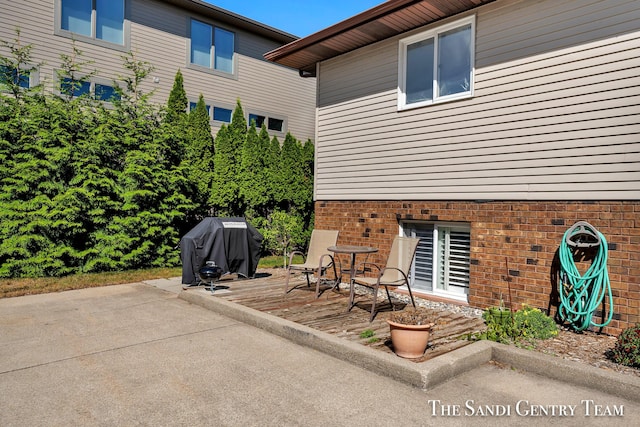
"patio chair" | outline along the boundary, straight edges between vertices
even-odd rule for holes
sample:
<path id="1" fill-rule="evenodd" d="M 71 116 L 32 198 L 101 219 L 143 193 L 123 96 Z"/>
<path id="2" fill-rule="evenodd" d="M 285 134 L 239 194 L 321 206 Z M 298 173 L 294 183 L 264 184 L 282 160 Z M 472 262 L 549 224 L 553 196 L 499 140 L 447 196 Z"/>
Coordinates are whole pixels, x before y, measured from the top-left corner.
<path id="1" fill-rule="evenodd" d="M 335 280 L 333 282 L 332 288 L 339 284 L 339 277 L 336 270 L 335 261 L 334 257 L 327 250 L 328 247 L 336 245 L 338 237 L 339 231 L 335 230 L 313 230 L 311 236 L 307 255 L 305 257 L 303 253 L 299 251 L 293 251 L 290 256 L 285 282 L 285 295 L 295 288 L 288 289 L 290 276 L 295 271 L 300 271 L 306 274 L 307 286 L 310 287 L 309 274 L 317 274 L 316 291 L 316 298 L 320 297 L 320 286 L 323 276 L 329 268 L 333 268 Z M 302 255 L 304 258 L 304 264 L 291 264 L 295 255 Z"/>
<path id="2" fill-rule="evenodd" d="M 397 288 L 406 284 L 414 309 L 415 303 L 410 287 L 408 277 L 414 256 L 420 239 L 416 238 L 396 236 L 393 241 L 390 253 L 384 267 L 371 263 L 363 263 L 357 269 L 357 271 L 365 270 L 368 266 L 376 273 L 374 277 L 357 276 L 352 279 L 354 283 L 369 287 L 373 289 L 373 301 L 371 309 L 370 323 L 375 317 L 376 313 L 375 311 L 379 286 L 384 286 L 391 308 L 396 311 L 389 293 L 389 287 Z M 348 308 L 351 309 L 355 304 L 353 304 Z"/>

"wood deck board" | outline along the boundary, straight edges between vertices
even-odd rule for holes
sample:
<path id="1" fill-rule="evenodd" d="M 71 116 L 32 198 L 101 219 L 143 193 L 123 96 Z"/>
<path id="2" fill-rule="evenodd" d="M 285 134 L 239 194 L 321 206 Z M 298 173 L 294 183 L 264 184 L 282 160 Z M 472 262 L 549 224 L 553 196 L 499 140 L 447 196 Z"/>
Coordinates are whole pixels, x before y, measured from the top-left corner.
<path id="1" fill-rule="evenodd" d="M 219 298 L 292 321 L 384 352 L 393 353 L 390 342 L 389 328 L 386 321 L 392 311 L 387 300 L 378 299 L 377 314 L 373 322 L 369 322 L 372 294 L 359 294 L 355 300 L 356 304 L 351 310 L 347 311 L 349 291 L 343 284 L 339 289 L 331 290 L 329 286 L 321 286 L 321 295 L 317 299 L 315 295 L 315 283 L 307 288 L 304 276 L 292 277 L 289 283 L 289 292 L 284 294 L 284 276 L 260 274 L 254 279 L 234 279 L 220 281 L 219 285 L 228 287 L 229 292 L 215 294 Z M 431 310 L 437 319 L 437 324 L 432 333 L 429 347 L 422 357 L 413 361 L 420 362 L 454 350 L 471 342 L 461 338 L 473 333 L 484 330 L 484 320 L 477 318 L 469 318 L 459 313 L 445 311 Z M 373 330 L 375 340 L 359 337 L 364 330 Z M 400 310 L 407 306 L 405 302 L 394 301 L 395 310 Z"/>

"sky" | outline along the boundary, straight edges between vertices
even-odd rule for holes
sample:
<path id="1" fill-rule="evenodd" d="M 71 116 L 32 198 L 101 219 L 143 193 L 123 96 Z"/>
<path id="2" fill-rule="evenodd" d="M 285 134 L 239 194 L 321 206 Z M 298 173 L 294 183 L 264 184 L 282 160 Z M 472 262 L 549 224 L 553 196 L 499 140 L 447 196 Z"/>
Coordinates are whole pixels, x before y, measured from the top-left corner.
<path id="1" fill-rule="evenodd" d="M 353 16 L 380 4 L 384 3 L 384 0 L 245 0 L 205 0 L 206 2 L 291 34 L 301 37 L 309 35 Z"/>

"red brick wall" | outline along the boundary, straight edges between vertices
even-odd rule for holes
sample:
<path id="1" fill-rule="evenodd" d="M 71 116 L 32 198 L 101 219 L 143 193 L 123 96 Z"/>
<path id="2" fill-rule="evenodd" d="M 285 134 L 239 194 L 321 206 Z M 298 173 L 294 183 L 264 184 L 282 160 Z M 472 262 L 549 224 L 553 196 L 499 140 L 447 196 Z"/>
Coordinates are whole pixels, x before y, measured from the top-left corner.
<path id="1" fill-rule="evenodd" d="M 501 296 L 508 305 L 510 284 L 514 309 L 525 303 L 556 314 L 556 299 L 552 295 L 556 280 L 554 259 L 565 231 L 577 221 L 588 221 L 604 235 L 609 245 L 608 269 L 613 292 L 614 319 L 603 331 L 614 335 L 640 321 L 640 202 L 479 202 L 413 201 L 318 201 L 315 205 L 315 227 L 319 229 L 340 229 L 339 243 L 368 245 L 380 248 L 380 252 L 374 255 L 372 261 L 385 262 L 393 236 L 397 235 L 400 221 L 409 220 L 464 222 L 471 224 L 471 256 L 469 305 L 483 309 L 498 304 Z M 584 272 L 591 262 L 580 264 L 580 271 Z"/>

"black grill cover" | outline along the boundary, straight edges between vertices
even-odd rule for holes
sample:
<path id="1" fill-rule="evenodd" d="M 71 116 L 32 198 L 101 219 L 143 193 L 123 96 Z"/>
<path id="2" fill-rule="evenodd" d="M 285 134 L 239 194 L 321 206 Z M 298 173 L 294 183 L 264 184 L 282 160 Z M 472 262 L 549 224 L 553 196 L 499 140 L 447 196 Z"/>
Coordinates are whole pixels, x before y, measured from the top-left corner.
<path id="1" fill-rule="evenodd" d="M 201 267 L 205 265 L 206 261 L 213 261 L 222 268 L 223 274 L 235 273 L 248 278 L 254 276 L 260 257 L 260 250 L 263 237 L 256 229 L 243 218 L 221 218 L 207 217 L 182 237 L 180 244 L 180 253 L 182 264 L 182 284 L 193 285 L 198 283 L 197 273 Z"/>

